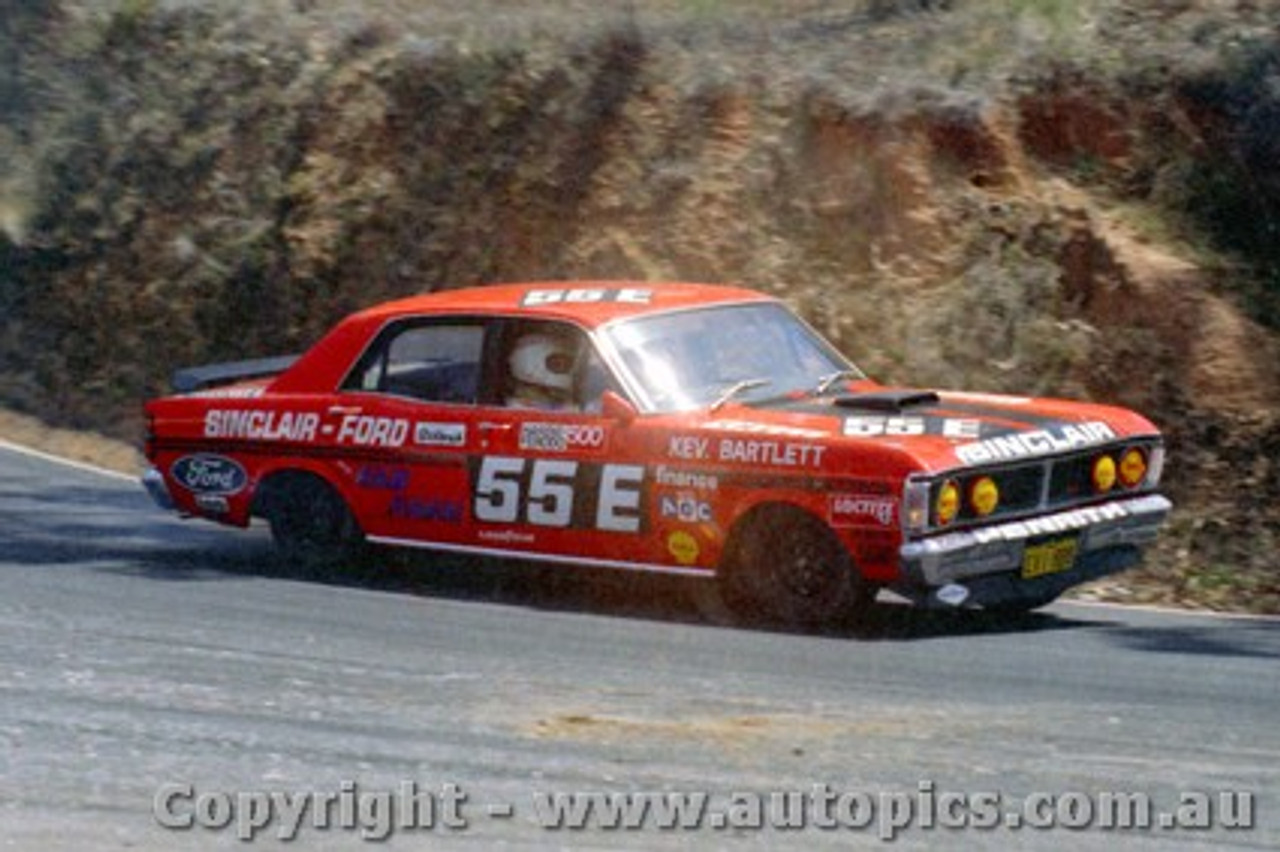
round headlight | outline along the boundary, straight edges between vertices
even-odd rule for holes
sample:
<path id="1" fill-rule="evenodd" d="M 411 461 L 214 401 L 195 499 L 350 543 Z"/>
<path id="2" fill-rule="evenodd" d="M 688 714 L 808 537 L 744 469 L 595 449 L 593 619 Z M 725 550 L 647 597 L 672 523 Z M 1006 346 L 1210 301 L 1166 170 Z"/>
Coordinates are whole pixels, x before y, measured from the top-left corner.
<path id="1" fill-rule="evenodd" d="M 935 515 L 938 524 L 943 526 L 948 525 L 954 521 L 958 513 L 960 505 L 960 493 L 958 485 L 952 480 L 948 480 L 940 487 L 935 504 Z"/>
<path id="2" fill-rule="evenodd" d="M 983 476 L 973 482 L 970 488 L 970 504 L 977 515 L 983 517 L 993 514 L 999 503 L 999 490 L 995 482 L 991 477 Z"/>
<path id="3" fill-rule="evenodd" d="M 1127 450 L 1121 458 L 1119 469 L 1119 476 L 1120 480 L 1126 488 L 1134 488 L 1138 486 L 1145 480 L 1148 470 L 1147 455 L 1140 449 L 1135 447 Z"/>
<path id="4" fill-rule="evenodd" d="M 1099 493 L 1106 493 L 1114 487 L 1117 476 L 1117 467 L 1114 459 L 1109 455 L 1104 455 L 1097 458 L 1093 464 L 1091 478 L 1095 491 Z"/>

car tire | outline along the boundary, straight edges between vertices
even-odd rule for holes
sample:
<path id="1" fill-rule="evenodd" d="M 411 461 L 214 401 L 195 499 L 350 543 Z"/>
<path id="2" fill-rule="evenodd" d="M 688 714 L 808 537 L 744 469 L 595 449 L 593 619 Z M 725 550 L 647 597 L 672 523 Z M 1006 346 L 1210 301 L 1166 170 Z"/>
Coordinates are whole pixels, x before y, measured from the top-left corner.
<path id="1" fill-rule="evenodd" d="M 727 608 L 747 621 L 800 630 L 827 629 L 852 625 L 861 620 L 875 599 L 876 588 L 861 579 L 845 547 L 825 523 L 795 506 L 770 506 L 755 511 L 732 544 L 728 561 L 720 580 L 720 592 Z"/>
<path id="2" fill-rule="evenodd" d="M 313 574 L 326 574 L 358 563 L 364 554 L 364 537 L 354 516 L 340 494 L 321 478 L 308 474 L 287 474 L 272 482 L 265 512 L 278 551 L 285 562 Z"/>

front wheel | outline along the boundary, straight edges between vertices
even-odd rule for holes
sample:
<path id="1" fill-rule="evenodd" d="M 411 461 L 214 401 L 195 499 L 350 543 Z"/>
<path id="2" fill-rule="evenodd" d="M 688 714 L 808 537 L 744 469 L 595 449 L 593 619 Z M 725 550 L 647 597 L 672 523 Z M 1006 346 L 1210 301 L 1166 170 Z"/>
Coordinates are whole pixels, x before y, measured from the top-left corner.
<path id="1" fill-rule="evenodd" d="M 849 624 L 864 615 L 875 597 L 875 589 L 860 578 L 845 547 L 826 524 L 797 507 L 777 506 L 756 510 L 731 547 L 720 581 L 727 605 L 739 615 L 790 628 L 811 629 Z"/>
<path id="2" fill-rule="evenodd" d="M 313 572 L 327 572 L 343 567 L 357 560 L 362 554 L 364 539 L 358 523 L 343 499 L 328 483 L 312 474 L 289 475 L 274 483 L 268 497 L 266 511 L 272 534 L 281 555 L 286 562 Z"/>

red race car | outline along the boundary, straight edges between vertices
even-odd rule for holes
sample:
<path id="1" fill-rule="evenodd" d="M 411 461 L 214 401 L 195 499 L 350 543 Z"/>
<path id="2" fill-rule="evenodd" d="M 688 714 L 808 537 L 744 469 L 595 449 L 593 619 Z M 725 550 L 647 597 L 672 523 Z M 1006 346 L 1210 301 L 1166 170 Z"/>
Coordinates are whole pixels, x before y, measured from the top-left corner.
<path id="1" fill-rule="evenodd" d="M 751 290 L 688 284 L 571 282 L 494 286 L 437 293 L 384 304 L 348 317 L 301 357 L 210 366 L 176 373 L 176 394 L 149 402 L 146 487 L 162 507 L 240 527 L 265 517 L 282 552 L 297 561 L 339 566 L 367 542 L 712 577 L 724 599 L 740 612 L 794 626 L 823 625 L 856 613 L 884 586 L 919 603 L 1024 610 L 1044 605 L 1075 584 L 1132 566 L 1172 508 L 1156 490 L 1165 456 L 1160 434 L 1148 420 L 1124 409 L 1064 401 L 887 387 L 870 380 L 779 301 Z"/>

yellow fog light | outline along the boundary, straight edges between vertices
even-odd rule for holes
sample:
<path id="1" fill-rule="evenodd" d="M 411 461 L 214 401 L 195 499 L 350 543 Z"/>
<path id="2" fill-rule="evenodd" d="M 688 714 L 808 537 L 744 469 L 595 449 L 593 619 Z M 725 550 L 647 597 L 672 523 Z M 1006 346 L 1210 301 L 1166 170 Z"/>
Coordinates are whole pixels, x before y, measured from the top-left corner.
<path id="1" fill-rule="evenodd" d="M 1115 461 L 1110 455 L 1104 455 L 1097 458 L 1093 465 L 1091 477 L 1095 491 L 1099 493 L 1106 493 L 1114 487 L 1117 476 L 1117 469 Z"/>
<path id="2" fill-rule="evenodd" d="M 1140 485 L 1146 477 L 1148 469 L 1146 454 L 1140 448 L 1130 448 L 1122 456 L 1119 468 L 1119 474 L 1120 480 L 1126 488 L 1134 488 Z"/>
<path id="3" fill-rule="evenodd" d="M 970 504 L 977 515 L 984 517 L 993 513 L 999 504 L 999 490 L 994 480 L 990 477 L 985 476 L 974 481 L 970 489 Z"/>
<path id="4" fill-rule="evenodd" d="M 937 523 L 942 526 L 949 525 L 957 516 L 960 505 L 960 493 L 959 488 L 955 481 L 949 480 L 942 484 L 937 495 L 935 506 L 935 511 Z"/>

